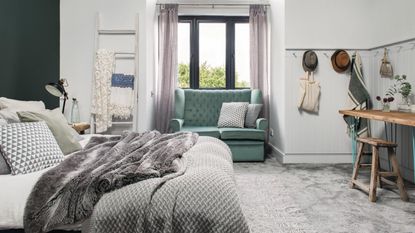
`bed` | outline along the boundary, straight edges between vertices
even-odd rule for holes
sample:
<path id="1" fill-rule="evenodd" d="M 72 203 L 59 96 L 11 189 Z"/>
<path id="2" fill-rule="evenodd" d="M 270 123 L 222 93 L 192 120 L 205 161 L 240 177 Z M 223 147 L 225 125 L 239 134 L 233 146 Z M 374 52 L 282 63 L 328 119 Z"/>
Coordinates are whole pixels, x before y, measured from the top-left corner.
<path id="1" fill-rule="evenodd" d="M 153 178 L 132 184 L 106 194 L 96 203 L 92 216 L 86 221 L 75 225 L 58 227 L 59 229 L 70 230 L 82 230 L 82 232 L 209 232 L 249 232 L 249 228 L 246 222 L 239 203 L 234 180 L 231 153 L 227 145 L 217 139 L 210 137 L 199 137 L 197 143 L 182 156 L 188 160 L 188 166 L 184 174 L 164 183 L 156 192 L 152 192 Z M 41 171 L 23 175 L 0 175 L 0 184 L 1 188 L 0 197 L 0 232 L 9 229 L 23 229 L 23 217 L 27 199 L 35 183 L 47 169 Z M 81 143 L 84 147 L 92 135 L 86 135 Z M 151 196 L 151 203 L 147 202 L 149 196 Z"/>

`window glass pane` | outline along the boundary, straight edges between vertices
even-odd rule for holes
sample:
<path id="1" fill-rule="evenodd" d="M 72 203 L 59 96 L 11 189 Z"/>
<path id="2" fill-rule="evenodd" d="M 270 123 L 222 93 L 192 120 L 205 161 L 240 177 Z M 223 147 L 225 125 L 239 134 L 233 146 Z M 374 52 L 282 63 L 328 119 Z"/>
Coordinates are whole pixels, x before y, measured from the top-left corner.
<path id="1" fill-rule="evenodd" d="M 183 88 L 190 88 L 190 23 L 179 23 L 178 26 L 178 81 L 178 87 Z"/>
<path id="2" fill-rule="evenodd" d="M 199 88 L 226 88 L 226 71 L 225 67 L 226 63 L 226 23 L 200 23 L 199 26 Z"/>
<path id="3" fill-rule="evenodd" d="M 249 24 L 245 23 L 236 23 L 235 26 L 235 88 L 250 88 L 250 55 L 249 32 Z"/>

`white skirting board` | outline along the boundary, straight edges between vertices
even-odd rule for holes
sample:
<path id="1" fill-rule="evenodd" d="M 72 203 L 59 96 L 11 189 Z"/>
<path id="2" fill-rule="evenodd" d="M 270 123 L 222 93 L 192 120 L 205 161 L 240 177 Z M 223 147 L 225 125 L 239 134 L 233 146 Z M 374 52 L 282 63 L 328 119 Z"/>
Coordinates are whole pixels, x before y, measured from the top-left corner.
<path id="1" fill-rule="evenodd" d="M 272 145 L 269 146 L 272 148 L 272 156 L 275 156 L 280 163 L 284 164 L 305 163 L 328 164 L 351 163 L 351 153 L 294 153 L 284 153 L 279 149 Z"/>
<path id="2" fill-rule="evenodd" d="M 339 164 L 352 163 L 351 159 L 352 157 L 351 153 L 285 153 L 273 145 L 269 144 L 272 149 L 271 156 L 273 156 L 282 164 L 294 164 L 299 163 L 320 164 Z M 405 180 L 415 183 L 414 176 L 414 170 L 407 166 L 400 166 L 401 173 Z M 386 170 L 388 166 L 387 164 L 387 160 L 381 158 L 381 166 Z"/>

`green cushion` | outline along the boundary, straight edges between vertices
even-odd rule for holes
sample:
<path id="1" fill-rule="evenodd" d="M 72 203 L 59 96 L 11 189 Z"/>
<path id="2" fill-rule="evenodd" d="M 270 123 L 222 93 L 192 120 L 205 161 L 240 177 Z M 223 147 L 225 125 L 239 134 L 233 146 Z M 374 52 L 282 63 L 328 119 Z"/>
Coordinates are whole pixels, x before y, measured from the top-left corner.
<path id="1" fill-rule="evenodd" d="M 227 102 L 250 102 L 251 98 L 251 90 L 247 89 L 241 90 L 197 90 L 188 89 L 184 90 L 185 96 L 184 117 L 184 121 L 186 126 L 215 126 L 217 125 L 222 105 L 222 103 Z"/>
<path id="2" fill-rule="evenodd" d="M 255 129 L 251 128 L 220 128 L 221 140 L 233 139 L 254 140 L 258 140 L 263 141 L 265 138 L 265 134 L 264 130 Z"/>
<path id="3" fill-rule="evenodd" d="M 181 128 L 181 131 L 187 131 L 199 133 L 200 136 L 208 136 L 218 138 L 220 138 L 220 133 L 218 128 L 214 126 L 207 127 L 193 126 L 185 126 Z"/>
<path id="4" fill-rule="evenodd" d="M 23 111 L 17 112 L 19 117 L 22 122 L 30 122 L 45 121 L 55 138 L 60 148 L 65 155 L 69 154 L 76 151 L 83 149 L 77 140 L 77 136 L 79 136 L 74 129 L 69 126 L 67 121 L 61 112 L 59 108 L 52 110 L 44 110 L 40 112 L 35 112 Z"/>

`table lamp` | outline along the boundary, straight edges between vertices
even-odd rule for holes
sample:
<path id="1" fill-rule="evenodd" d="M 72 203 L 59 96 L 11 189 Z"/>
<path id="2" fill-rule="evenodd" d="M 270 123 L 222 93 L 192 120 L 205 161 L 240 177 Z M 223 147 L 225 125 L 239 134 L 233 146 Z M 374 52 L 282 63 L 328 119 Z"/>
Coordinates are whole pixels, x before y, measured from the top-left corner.
<path id="1" fill-rule="evenodd" d="M 67 80 L 65 79 L 61 79 L 57 82 L 59 83 L 47 83 L 49 84 L 45 85 L 45 89 L 51 94 L 57 97 L 64 97 L 63 105 L 62 109 L 62 113 L 64 113 L 66 101 L 68 98 L 68 94 L 65 89 L 65 88 L 63 87 L 68 86 Z"/>

